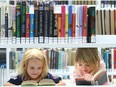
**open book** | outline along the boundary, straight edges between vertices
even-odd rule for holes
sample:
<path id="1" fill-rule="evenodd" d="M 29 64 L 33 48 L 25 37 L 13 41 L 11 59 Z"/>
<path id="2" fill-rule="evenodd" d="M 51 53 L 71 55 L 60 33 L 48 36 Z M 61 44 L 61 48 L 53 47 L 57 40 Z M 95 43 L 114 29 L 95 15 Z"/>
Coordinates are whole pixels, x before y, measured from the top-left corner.
<path id="1" fill-rule="evenodd" d="M 75 78 L 76 84 L 77 85 L 102 85 L 107 82 L 107 77 L 106 70 L 104 69 L 102 69 L 98 71 L 93 77 L 91 81 L 88 81 L 81 77 Z"/>
<path id="2" fill-rule="evenodd" d="M 51 79 L 42 79 L 42 81 L 41 79 L 39 83 L 38 83 L 35 81 L 29 80 L 31 81 L 23 81 L 21 85 L 22 86 L 55 86 L 55 82 Z"/>

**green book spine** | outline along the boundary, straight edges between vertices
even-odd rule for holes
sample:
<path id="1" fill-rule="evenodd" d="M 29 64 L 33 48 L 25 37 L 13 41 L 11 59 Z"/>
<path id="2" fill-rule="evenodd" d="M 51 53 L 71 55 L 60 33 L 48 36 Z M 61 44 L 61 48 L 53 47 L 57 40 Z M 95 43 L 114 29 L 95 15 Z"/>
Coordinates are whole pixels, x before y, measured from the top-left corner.
<path id="1" fill-rule="evenodd" d="M 17 40 L 19 38 L 18 42 L 20 43 L 21 31 L 21 3 L 19 2 L 17 2 L 16 9 L 16 34 Z"/>

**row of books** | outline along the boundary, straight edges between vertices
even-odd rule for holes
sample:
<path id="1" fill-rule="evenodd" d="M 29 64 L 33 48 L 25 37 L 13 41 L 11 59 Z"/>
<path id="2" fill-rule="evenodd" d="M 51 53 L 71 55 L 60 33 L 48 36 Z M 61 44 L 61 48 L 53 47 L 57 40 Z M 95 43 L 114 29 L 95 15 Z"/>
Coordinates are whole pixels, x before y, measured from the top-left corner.
<path id="1" fill-rule="evenodd" d="M 74 49 L 70 48 L 66 49 L 67 48 L 63 49 L 65 48 L 60 49 L 62 48 L 57 48 L 51 49 L 45 48 L 47 49 L 42 49 L 46 55 L 48 61 L 48 65 L 50 69 L 65 69 L 63 70 L 67 69 L 67 66 L 73 66 L 74 64 L 75 55 L 76 49 L 72 48 Z M 110 49 L 112 48 L 103 48 L 102 47 L 101 52 L 100 56 L 101 54 L 106 65 L 106 67 L 108 71 L 112 71 L 116 70 L 116 57 L 115 59 L 116 55 L 116 49 L 114 48 Z M 24 51 L 10 51 L 9 54 L 10 55 L 9 58 L 10 62 L 9 60 L 10 64 L 10 69 L 16 69 L 18 67 L 18 63 L 19 63 L 22 57 L 22 55 Z"/>
<path id="2" fill-rule="evenodd" d="M 115 8 L 116 6 L 116 1 L 114 0 L 101 0 L 101 7 L 104 8 Z"/>
<path id="3" fill-rule="evenodd" d="M 107 70 L 111 70 L 112 71 L 116 70 L 116 49 L 114 47 L 113 49 L 109 48 L 102 48 L 101 51 L 102 56 L 104 61 L 106 65 Z"/>
<path id="4" fill-rule="evenodd" d="M 116 9 L 98 9 L 96 12 L 96 26 L 97 24 L 96 28 L 97 26 L 96 33 L 98 35 L 115 35 L 116 33 Z"/>
<path id="5" fill-rule="evenodd" d="M 63 70 L 67 69 L 67 64 L 68 66 L 71 65 L 69 66 L 73 65 L 74 60 L 74 56 L 75 52 L 73 51 L 71 50 L 73 49 L 62 50 L 64 49 L 59 49 L 55 48 L 57 49 L 45 49 L 43 50 L 45 53 L 47 57 L 48 65 L 50 69 L 65 69 Z M 12 69 L 17 69 L 22 58 L 22 56 L 24 52 L 25 51 L 10 51 L 9 54 L 9 66 L 10 64 L 9 68 Z"/>
<path id="6" fill-rule="evenodd" d="M 1 5 L 0 10 L 1 16 L 0 14 L 1 26 L 1 42 L 5 43 L 4 42 L 4 40 L 9 39 L 8 41 L 15 37 L 14 42 L 16 38 L 16 43 L 25 43 L 25 38 L 26 38 L 28 42 L 30 39 L 30 43 L 34 43 L 34 37 L 38 37 L 36 38 L 35 38 L 37 42 L 35 43 L 48 43 L 49 39 L 47 38 L 56 37 L 60 37 L 64 39 L 66 36 L 66 38 L 71 37 L 77 37 L 82 38 L 83 42 L 82 40 L 83 43 L 89 42 L 95 42 L 94 40 L 92 41 L 91 38 L 91 37 L 95 37 L 95 7 L 89 7 L 86 5 L 82 6 L 74 5 L 55 5 L 51 2 L 40 3 L 39 5 L 35 4 L 30 4 L 27 2 L 23 1 L 21 2 L 17 2 L 16 7 L 15 5 L 11 5 L 5 6 L 6 5 Z M 69 42 L 71 42 L 70 40 Z M 15 13 L 17 14 L 14 14 Z M 7 41 L 6 42 L 7 44 Z"/>
<path id="7" fill-rule="evenodd" d="M 66 5 L 70 4 L 79 5 L 95 5 L 96 4 L 96 0 L 50 0 L 52 1 L 57 5 L 61 5 L 65 4 Z M 16 2 L 16 0 L 10 0 L 9 3 L 10 4 L 15 4 Z M 42 1 L 38 0 L 35 0 L 37 2 L 42 2 L 43 1 L 44 2 L 49 0 L 40 0 Z M 28 0 L 25 1 L 31 2 L 30 3 L 34 1 L 34 0 L 32 1 Z M 17 0 L 19 1 L 21 0 Z"/>

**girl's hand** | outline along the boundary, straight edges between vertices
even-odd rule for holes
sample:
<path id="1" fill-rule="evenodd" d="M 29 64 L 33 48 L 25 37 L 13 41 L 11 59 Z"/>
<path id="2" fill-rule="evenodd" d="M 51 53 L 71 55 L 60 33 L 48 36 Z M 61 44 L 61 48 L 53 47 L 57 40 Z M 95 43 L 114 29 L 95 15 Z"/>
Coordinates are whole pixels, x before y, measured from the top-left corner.
<path id="1" fill-rule="evenodd" d="M 88 81 L 92 81 L 93 76 L 90 74 L 85 74 L 83 77 L 84 79 Z"/>

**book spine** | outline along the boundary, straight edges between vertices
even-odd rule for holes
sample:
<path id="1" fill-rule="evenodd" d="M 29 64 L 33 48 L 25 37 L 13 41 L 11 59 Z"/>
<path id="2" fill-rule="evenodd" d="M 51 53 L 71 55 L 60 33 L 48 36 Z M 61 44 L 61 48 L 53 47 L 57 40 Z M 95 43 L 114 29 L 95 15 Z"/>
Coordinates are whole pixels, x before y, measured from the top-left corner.
<path id="1" fill-rule="evenodd" d="M 16 40 L 17 38 L 16 43 L 20 43 L 21 33 L 21 3 L 19 2 L 17 2 L 16 9 Z"/>
<path id="2" fill-rule="evenodd" d="M 28 13 L 26 13 L 26 43 L 29 43 L 30 33 L 30 14 Z"/>
<path id="3" fill-rule="evenodd" d="M 8 13 L 5 13 L 5 37 L 8 38 Z"/>
<path id="4" fill-rule="evenodd" d="M 5 5 L 2 5 L 1 8 L 1 21 L 0 19 L 1 23 L 1 43 L 5 44 L 3 43 L 5 43 L 4 38 L 5 40 Z"/>
<path id="5" fill-rule="evenodd" d="M 87 41 L 86 42 L 87 35 L 87 18 L 88 20 L 87 13 L 88 13 L 87 10 L 88 10 L 87 5 L 84 5 L 83 8 L 83 20 L 82 29 L 82 33 L 83 41 L 81 42 L 86 43 Z"/>
<path id="6" fill-rule="evenodd" d="M 68 33 L 69 43 L 72 43 L 72 5 L 69 5 L 68 8 L 68 26 L 69 24 L 68 29 Z"/>
<path id="7" fill-rule="evenodd" d="M 116 35 L 116 9 L 114 9 L 114 32 Z"/>
<path id="8" fill-rule="evenodd" d="M 72 11 L 72 43 L 75 43 L 75 37 L 76 25 L 76 11 L 75 13 L 76 9 L 75 8 L 77 7 L 73 6 Z"/>
<path id="9" fill-rule="evenodd" d="M 30 15 L 30 43 L 34 43 L 34 5 L 32 5 L 34 4 L 30 5 L 29 11 Z"/>
<path id="10" fill-rule="evenodd" d="M 80 38 L 79 34 L 80 36 L 79 31 L 79 8 L 81 7 L 77 6 L 76 7 L 76 24 L 75 37 L 75 43 L 79 43 L 79 36 Z"/>
<path id="11" fill-rule="evenodd" d="M 96 35 L 96 25 L 95 27 L 96 22 L 95 11 L 95 7 L 91 7 L 89 8 L 90 14 L 89 15 L 90 19 L 89 23 L 90 22 L 91 35 L 91 43 L 97 42 L 96 41 L 95 37 Z M 89 20 L 89 19 L 88 18 L 88 20 Z M 89 24 L 88 25 L 89 27 Z"/>
<path id="12" fill-rule="evenodd" d="M 13 6 L 12 5 L 8 5 L 7 8 L 8 12 L 7 10 L 8 14 L 8 35 L 7 42 L 8 44 L 12 44 L 12 38 L 13 36 L 12 29 L 13 31 L 12 26 L 13 22 L 12 21 L 12 17 L 13 13 L 12 12 Z"/>
<path id="13" fill-rule="evenodd" d="M 83 18 L 83 6 L 80 6 L 79 9 L 79 34 L 80 38 L 79 36 L 79 42 L 83 43 L 82 42 L 82 30 Z"/>
<path id="14" fill-rule="evenodd" d="M 12 39 L 12 43 L 15 44 L 16 42 L 16 5 L 13 5 L 12 10 L 12 14 L 13 12 L 12 17 L 12 36 L 13 34 Z"/>
<path id="15" fill-rule="evenodd" d="M 1 42 L 1 5 L 0 7 L 0 44 Z"/>
<path id="16" fill-rule="evenodd" d="M 25 39 L 26 31 L 26 1 L 22 1 L 21 8 L 21 42 L 22 44 L 25 43 Z"/>
<path id="17" fill-rule="evenodd" d="M 65 10 L 66 10 L 65 5 L 62 5 L 61 8 L 61 43 L 62 43 L 66 42 L 64 41 L 65 33 L 65 13 L 66 15 Z"/>
<path id="18" fill-rule="evenodd" d="M 39 10 L 38 6 L 35 6 L 34 9 L 34 29 L 35 27 L 34 32 L 35 33 L 34 36 L 35 40 L 34 38 L 34 43 L 38 43 L 38 38 L 39 34 L 38 29 L 39 31 L 39 25 L 38 27 L 39 21 L 38 23 L 39 18 L 37 17 L 39 17 L 38 12 L 38 8 Z"/>
<path id="19" fill-rule="evenodd" d="M 50 23 L 49 18 L 49 14 L 50 16 L 49 11 L 49 2 L 45 2 L 44 5 L 44 32 L 45 30 L 44 36 L 45 40 L 44 38 L 44 43 L 49 43 L 49 31 L 50 33 L 49 26 L 49 21 Z"/>
<path id="20" fill-rule="evenodd" d="M 53 2 L 50 2 L 49 5 L 49 33 L 48 31 L 49 35 L 49 43 L 54 43 L 56 38 L 57 41 L 57 30 L 55 26 L 56 26 L 55 14 L 53 12 L 54 9 Z"/>
<path id="21" fill-rule="evenodd" d="M 114 35 L 115 34 L 114 29 L 114 10 L 111 9 L 110 12 L 110 23 L 111 35 Z M 113 22 L 112 23 L 112 21 L 113 21 Z"/>
<path id="22" fill-rule="evenodd" d="M 116 69 L 116 49 L 114 49 L 114 69 Z"/>
<path id="23" fill-rule="evenodd" d="M 39 43 L 44 43 L 44 30 L 43 25 L 44 27 L 43 22 L 44 24 L 43 20 L 44 16 L 43 17 L 44 13 L 43 15 L 44 8 L 43 3 L 40 3 L 39 8 Z"/>
<path id="24" fill-rule="evenodd" d="M 58 35 L 58 43 L 61 43 L 61 14 L 56 15 L 58 16 L 57 23 Z"/>
<path id="25" fill-rule="evenodd" d="M 66 10 L 65 14 L 66 12 L 65 17 L 65 43 L 68 43 L 68 6 L 66 4 L 65 8 L 66 8 L 65 12 Z"/>

